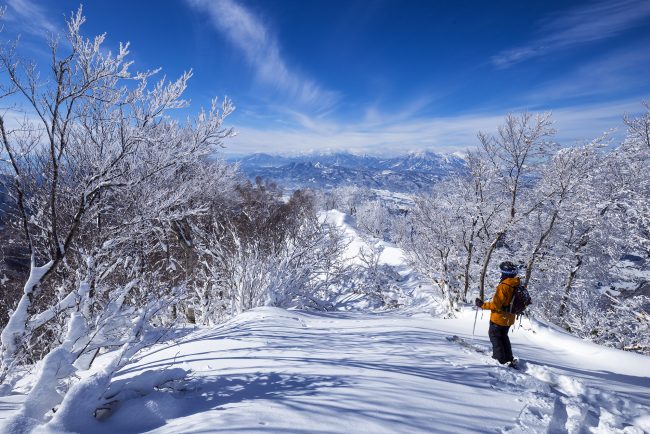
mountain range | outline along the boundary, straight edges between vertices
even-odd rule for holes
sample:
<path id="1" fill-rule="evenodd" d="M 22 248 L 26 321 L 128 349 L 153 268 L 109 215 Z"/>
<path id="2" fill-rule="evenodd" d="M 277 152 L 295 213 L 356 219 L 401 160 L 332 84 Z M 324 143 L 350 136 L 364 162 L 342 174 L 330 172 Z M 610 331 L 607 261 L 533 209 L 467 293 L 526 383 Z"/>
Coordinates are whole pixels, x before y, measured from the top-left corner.
<path id="1" fill-rule="evenodd" d="M 425 151 L 393 157 L 383 157 L 345 153 L 317 154 L 294 156 L 281 156 L 259 153 L 229 160 L 238 163 L 242 172 L 251 180 L 258 177 L 276 182 L 286 188 L 301 188 L 306 187 L 328 189 L 348 185 L 402 192 L 411 192 L 424 189 L 452 174 L 460 174 L 466 170 L 466 161 L 459 154 L 443 154 Z"/>

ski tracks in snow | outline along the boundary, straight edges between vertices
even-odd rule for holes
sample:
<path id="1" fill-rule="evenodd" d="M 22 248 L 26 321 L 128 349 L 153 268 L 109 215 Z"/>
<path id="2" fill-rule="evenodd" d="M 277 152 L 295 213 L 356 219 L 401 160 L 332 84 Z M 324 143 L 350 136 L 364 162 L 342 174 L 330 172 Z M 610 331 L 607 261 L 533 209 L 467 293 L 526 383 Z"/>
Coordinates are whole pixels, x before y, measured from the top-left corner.
<path id="1" fill-rule="evenodd" d="M 492 388 L 519 394 L 522 408 L 513 426 L 507 426 L 500 432 L 510 434 L 547 432 L 552 434 L 597 433 L 618 433 L 641 434 L 645 432 L 642 428 L 631 425 L 628 421 L 639 420 L 647 411 L 639 405 L 610 392 L 603 391 L 586 385 L 577 378 L 555 372 L 549 367 L 527 361 L 519 361 L 518 370 L 499 365 L 491 358 L 489 348 L 475 344 L 457 336 L 453 336 L 446 339 L 458 344 L 468 352 L 476 353 L 485 363 L 494 365 L 489 374 Z"/>
<path id="2" fill-rule="evenodd" d="M 494 378 L 502 382 L 504 387 L 516 390 L 521 389 L 523 407 L 516 426 L 504 429 L 505 433 L 538 432 L 539 422 L 551 433 L 565 433 L 569 434 L 586 432 L 601 433 L 621 432 L 626 433 L 644 433 L 641 428 L 633 426 L 629 422 L 641 417 L 646 411 L 636 404 L 613 393 L 588 386 L 575 377 L 557 373 L 547 366 L 523 361 L 519 371 L 507 370 L 499 366 Z"/>

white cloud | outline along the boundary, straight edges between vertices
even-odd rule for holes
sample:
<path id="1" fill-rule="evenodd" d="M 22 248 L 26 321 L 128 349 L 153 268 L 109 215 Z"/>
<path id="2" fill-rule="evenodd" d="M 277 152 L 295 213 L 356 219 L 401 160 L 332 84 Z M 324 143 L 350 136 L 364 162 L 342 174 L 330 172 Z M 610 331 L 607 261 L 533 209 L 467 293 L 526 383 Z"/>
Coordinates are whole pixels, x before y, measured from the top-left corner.
<path id="1" fill-rule="evenodd" d="M 325 110 L 333 105 L 339 98 L 339 93 L 323 89 L 319 84 L 291 69 L 282 57 L 278 41 L 271 35 L 269 30 L 260 19 L 251 12 L 233 0 L 187 0 L 192 7 L 207 14 L 213 26 L 228 37 L 232 43 L 242 51 L 247 61 L 255 68 L 258 80 L 266 85 L 270 86 L 283 95 L 287 95 L 296 103 L 304 107 L 317 107 L 321 110 Z"/>
<path id="2" fill-rule="evenodd" d="M 41 6 L 34 3 L 30 0 L 6 0 L 7 9 L 3 19 L 13 27 L 15 27 L 21 32 L 27 33 L 37 36 L 47 36 L 50 34 L 55 34 L 59 32 L 59 28 L 51 21 L 45 9 Z"/>
<path id="3" fill-rule="evenodd" d="M 506 111 L 495 113 L 471 113 L 455 116 L 421 118 L 407 121 L 380 115 L 385 121 L 383 125 L 360 123 L 338 124 L 328 121 L 320 125 L 314 119 L 292 127 L 238 127 L 238 136 L 228 141 L 226 152 L 239 154 L 261 152 L 288 154 L 344 150 L 357 153 L 394 154 L 425 149 L 446 152 L 461 151 L 475 146 L 478 142 L 476 136 L 479 131 L 494 132 L 503 121 Z M 639 100 L 626 100 L 611 103 L 565 107 L 553 111 L 553 117 L 558 133 L 555 140 L 565 144 L 592 139 L 609 130 L 619 128 L 619 138 L 623 131 L 622 114 L 637 112 L 642 108 Z M 511 112 L 518 112 L 524 109 L 514 108 Z"/>
<path id="4" fill-rule="evenodd" d="M 520 62 L 552 52 L 587 43 L 610 38 L 641 23 L 650 16 L 650 1 L 644 0 L 606 0 L 573 9 L 561 16 L 553 17 L 541 23 L 538 30 L 538 37 L 527 44 L 503 51 L 492 58 L 493 64 L 498 67 L 505 68 Z"/>

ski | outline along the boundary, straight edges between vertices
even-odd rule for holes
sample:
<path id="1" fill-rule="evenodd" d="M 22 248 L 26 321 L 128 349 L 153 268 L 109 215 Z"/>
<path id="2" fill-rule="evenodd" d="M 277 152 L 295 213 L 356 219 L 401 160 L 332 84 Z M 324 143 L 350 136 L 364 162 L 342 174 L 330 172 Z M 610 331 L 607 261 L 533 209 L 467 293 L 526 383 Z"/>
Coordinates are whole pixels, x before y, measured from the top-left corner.
<path id="1" fill-rule="evenodd" d="M 456 343 L 466 349 L 488 356 L 492 357 L 488 348 L 477 345 L 457 335 L 447 336 L 446 339 L 447 341 Z M 525 370 L 525 361 L 515 358 L 515 362 L 511 364 L 498 364 L 498 366 L 506 367 L 512 369 L 524 372 Z"/>
<path id="2" fill-rule="evenodd" d="M 446 338 L 448 341 L 456 343 L 463 347 L 482 354 L 488 354 L 488 350 L 486 348 L 469 342 L 465 339 L 457 335 L 447 336 Z"/>

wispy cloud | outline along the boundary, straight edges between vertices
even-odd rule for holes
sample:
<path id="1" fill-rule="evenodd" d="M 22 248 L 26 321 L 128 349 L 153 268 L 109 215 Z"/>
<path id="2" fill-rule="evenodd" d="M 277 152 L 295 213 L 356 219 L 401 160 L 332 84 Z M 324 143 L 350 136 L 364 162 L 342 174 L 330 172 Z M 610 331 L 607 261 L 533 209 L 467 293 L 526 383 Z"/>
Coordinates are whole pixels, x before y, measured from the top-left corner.
<path id="1" fill-rule="evenodd" d="M 500 68 L 506 68 L 520 62 L 553 52 L 588 43 L 613 37 L 635 26 L 640 24 L 650 16 L 650 1 L 644 0 L 604 0 L 599 2 L 573 9 L 562 15 L 549 18 L 539 23 L 536 38 L 529 43 L 503 51 L 492 58 L 493 64 Z"/>
<path id="2" fill-rule="evenodd" d="M 574 70 L 565 71 L 562 75 L 546 82 L 525 95 L 526 101 L 543 101 L 547 103 L 570 100 L 578 98 L 603 97 L 609 97 L 633 93 L 646 92 L 650 89 L 650 77 L 647 72 L 650 61 L 650 51 L 646 50 L 650 41 L 644 40 L 637 44 L 581 64 Z M 642 93 L 640 97 L 648 97 Z"/>
<path id="3" fill-rule="evenodd" d="M 50 18 L 47 12 L 42 6 L 35 3 L 30 0 L 6 0 L 6 4 L 7 8 L 6 13 L 3 19 L 9 24 L 21 33 L 26 33 L 40 37 L 58 33 L 59 29 Z"/>
<path id="4" fill-rule="evenodd" d="M 290 97 L 295 102 L 304 107 L 316 107 L 320 110 L 325 110 L 331 107 L 339 98 L 339 93 L 327 90 L 314 81 L 291 69 L 283 58 L 278 42 L 264 23 L 249 10 L 234 0 L 186 0 L 193 8 L 207 14 L 213 26 L 228 37 L 232 43 L 242 51 L 246 59 L 255 69 L 259 81 Z"/>
<path id="5" fill-rule="evenodd" d="M 284 125 L 262 127 L 238 126 L 239 135 L 228 143 L 227 152 L 239 154 L 257 152 L 282 153 L 301 153 L 344 150 L 359 153 L 382 154 L 394 154 L 425 149 L 445 152 L 462 151 L 478 144 L 476 136 L 479 131 L 494 132 L 504 119 L 505 111 L 469 113 L 454 116 L 426 117 L 404 120 L 382 113 L 383 124 L 367 123 L 335 123 L 327 120 L 322 125 L 312 118 L 312 128 L 307 128 L 308 122 L 292 127 Z M 624 100 L 598 104 L 576 105 L 553 110 L 553 117 L 558 133 L 555 139 L 562 143 L 570 144 L 576 141 L 592 139 L 606 131 L 619 128 L 619 137 L 622 130 L 622 115 L 627 112 L 637 112 L 641 107 L 639 100 Z M 511 111 L 518 112 L 524 110 L 516 107 Z"/>

